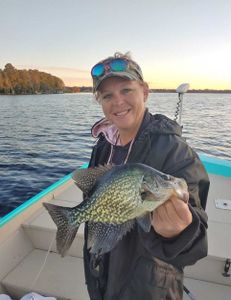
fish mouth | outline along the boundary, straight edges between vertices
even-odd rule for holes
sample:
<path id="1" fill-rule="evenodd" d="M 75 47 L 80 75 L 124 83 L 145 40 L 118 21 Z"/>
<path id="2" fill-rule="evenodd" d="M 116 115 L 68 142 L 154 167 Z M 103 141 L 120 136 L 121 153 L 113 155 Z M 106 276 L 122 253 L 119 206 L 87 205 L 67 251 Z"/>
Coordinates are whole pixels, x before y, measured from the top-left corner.
<path id="1" fill-rule="evenodd" d="M 189 195 L 188 191 L 177 191 L 177 197 L 183 201 L 183 202 L 188 203 L 189 201 Z"/>
<path id="2" fill-rule="evenodd" d="M 187 203 L 189 202 L 189 197 L 188 186 L 186 182 L 183 178 L 178 178 L 174 180 L 174 181 L 176 196 L 184 202 Z"/>

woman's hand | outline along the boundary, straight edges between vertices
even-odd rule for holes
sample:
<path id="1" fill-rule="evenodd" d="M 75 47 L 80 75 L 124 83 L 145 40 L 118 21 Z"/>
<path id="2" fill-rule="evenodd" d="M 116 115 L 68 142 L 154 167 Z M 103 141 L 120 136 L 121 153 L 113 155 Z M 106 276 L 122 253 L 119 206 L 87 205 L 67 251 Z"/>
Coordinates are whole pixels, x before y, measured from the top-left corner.
<path id="1" fill-rule="evenodd" d="M 158 234 L 166 238 L 171 238 L 176 236 L 180 234 L 186 227 L 192 223 L 192 215 L 187 203 L 179 199 L 175 196 L 174 196 L 154 210 L 152 214 L 152 220 L 151 222 L 154 229 Z"/>

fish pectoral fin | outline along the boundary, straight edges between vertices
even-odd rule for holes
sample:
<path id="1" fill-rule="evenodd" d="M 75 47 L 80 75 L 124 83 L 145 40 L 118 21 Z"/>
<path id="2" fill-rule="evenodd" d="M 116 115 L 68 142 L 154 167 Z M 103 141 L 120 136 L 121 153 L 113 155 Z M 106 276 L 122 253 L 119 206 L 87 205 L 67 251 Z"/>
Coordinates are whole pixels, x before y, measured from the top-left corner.
<path id="1" fill-rule="evenodd" d="M 73 223 L 73 214 L 72 210 L 74 209 L 77 210 L 77 207 L 74 208 L 58 206 L 50 203 L 43 203 L 44 207 L 48 210 L 48 212 L 55 223 L 57 227 L 56 241 L 56 245 L 58 253 L 63 257 L 66 253 L 70 247 L 75 237 L 77 232 L 80 225 L 75 219 Z"/>
<path id="2" fill-rule="evenodd" d="M 92 254 L 98 255 L 102 255 L 103 254 L 111 251 L 122 238 L 125 234 L 133 228 L 135 222 L 134 220 L 130 220 L 126 222 L 121 224 L 114 224 L 95 222 L 89 222 L 88 225 L 88 240 L 87 244 L 88 248 Z"/>
<path id="3" fill-rule="evenodd" d="M 137 223 L 139 224 L 142 229 L 146 232 L 149 232 L 151 228 L 151 218 L 150 213 L 148 213 L 142 216 L 143 217 L 136 218 Z"/>
<path id="4" fill-rule="evenodd" d="M 112 169 L 113 165 L 99 165 L 101 166 L 85 169 L 78 169 L 72 173 L 72 178 L 80 190 L 87 195 L 88 195 L 94 186 L 97 180 L 107 172 Z"/>

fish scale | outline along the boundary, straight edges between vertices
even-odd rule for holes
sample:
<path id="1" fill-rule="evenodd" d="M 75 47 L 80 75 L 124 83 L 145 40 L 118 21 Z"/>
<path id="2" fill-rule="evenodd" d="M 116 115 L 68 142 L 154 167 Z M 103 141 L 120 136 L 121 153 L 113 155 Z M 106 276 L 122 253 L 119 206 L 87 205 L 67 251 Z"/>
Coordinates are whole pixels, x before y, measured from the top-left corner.
<path id="1" fill-rule="evenodd" d="M 101 195 L 96 193 L 95 198 L 99 198 L 96 204 L 92 206 L 91 211 L 89 211 L 89 220 L 94 221 L 108 223 L 119 224 L 127 220 L 129 216 L 131 210 L 134 206 L 138 205 L 138 201 L 136 200 L 140 200 L 139 193 L 134 189 L 132 194 L 131 192 L 128 198 L 127 196 L 127 190 L 131 191 L 131 187 L 136 185 L 139 180 L 135 176 L 133 181 L 130 180 L 134 178 L 122 176 L 116 183 L 113 182 L 110 186 L 110 190 L 108 190 Z M 123 184 L 122 188 L 122 192 L 118 190 L 118 186 L 122 186 L 120 185 Z M 127 199 L 124 202 L 122 198 Z M 101 188 L 104 190 L 104 187 Z M 110 210 L 107 209 L 110 207 Z"/>

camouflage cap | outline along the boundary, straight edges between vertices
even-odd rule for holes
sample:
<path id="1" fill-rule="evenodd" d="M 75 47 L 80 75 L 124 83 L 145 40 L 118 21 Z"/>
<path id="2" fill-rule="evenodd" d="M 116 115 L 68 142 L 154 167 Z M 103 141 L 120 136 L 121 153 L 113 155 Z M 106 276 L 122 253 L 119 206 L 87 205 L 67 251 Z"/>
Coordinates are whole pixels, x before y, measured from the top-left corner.
<path id="1" fill-rule="evenodd" d="M 101 83 L 106 79 L 112 77 L 120 77 L 125 78 L 130 80 L 143 81 L 143 76 L 142 71 L 139 65 L 128 56 L 126 55 L 116 56 L 116 53 L 115 56 L 107 58 L 107 59 L 101 61 L 94 66 L 93 66 L 92 70 L 96 67 L 97 65 L 102 64 L 104 65 L 104 69 L 102 75 L 98 76 L 94 76 L 92 75 L 93 81 L 93 92 L 97 91 Z M 118 60 L 116 59 L 124 60 L 127 62 L 126 67 L 124 70 L 120 71 L 115 71 L 110 68 L 110 63 L 115 60 Z"/>

